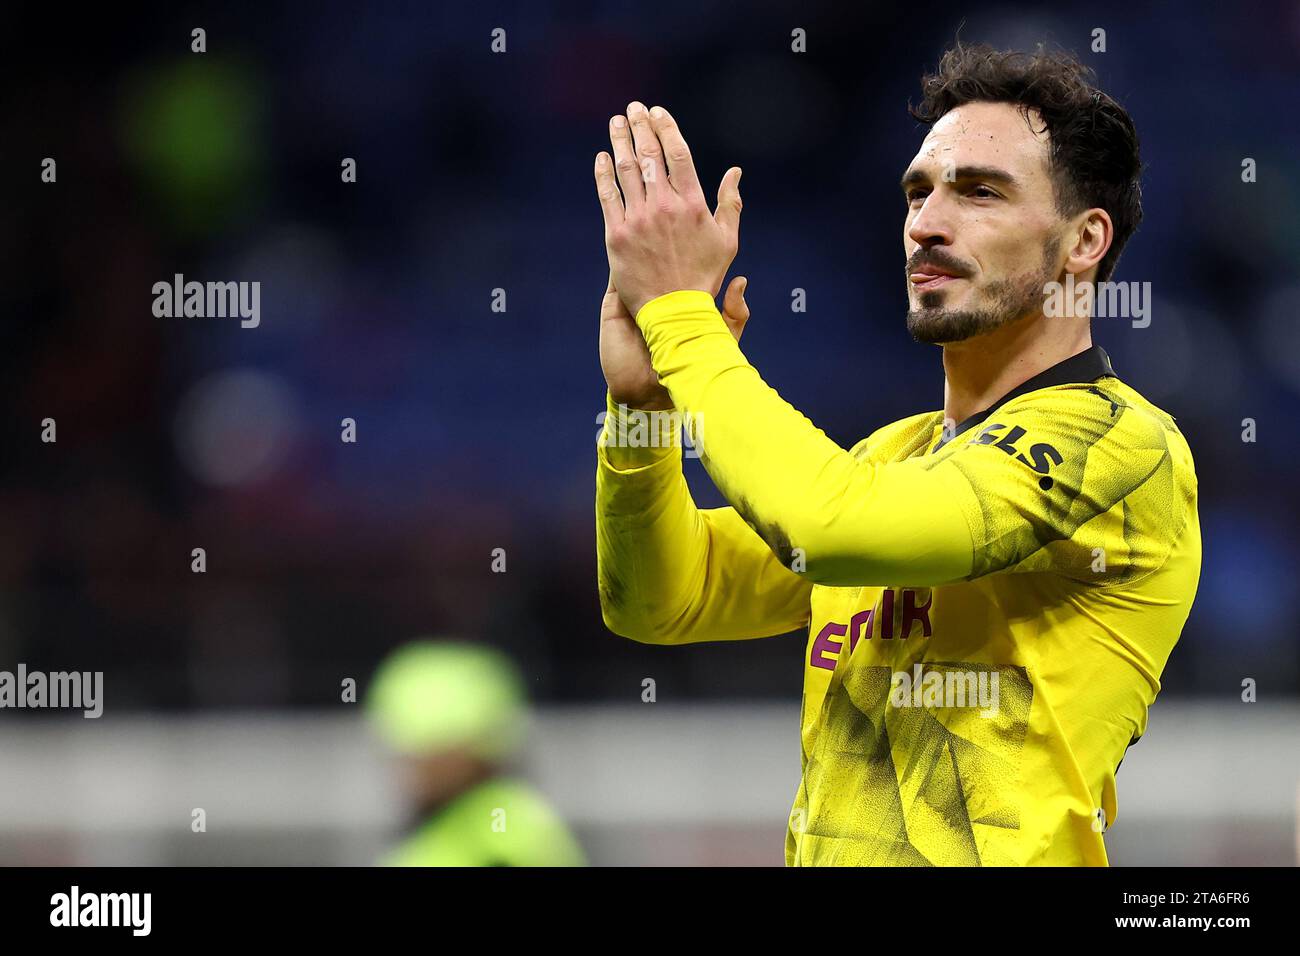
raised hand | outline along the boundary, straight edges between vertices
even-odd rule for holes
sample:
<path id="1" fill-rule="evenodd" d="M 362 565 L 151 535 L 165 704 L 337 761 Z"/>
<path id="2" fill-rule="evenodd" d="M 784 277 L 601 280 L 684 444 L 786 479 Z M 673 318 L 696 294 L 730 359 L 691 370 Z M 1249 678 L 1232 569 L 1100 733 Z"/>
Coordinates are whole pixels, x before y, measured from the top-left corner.
<path id="1" fill-rule="evenodd" d="M 737 250 L 741 201 L 739 193 L 740 168 L 730 168 L 719 186 L 716 212 L 710 213 L 699 183 L 688 147 L 671 115 L 659 106 L 649 111 L 639 102 L 631 103 L 626 116 L 613 117 L 610 128 L 613 157 L 603 151 L 596 156 L 596 183 L 605 223 L 605 236 L 613 283 L 632 317 L 649 301 L 668 292 L 692 289 L 716 294 Z"/>

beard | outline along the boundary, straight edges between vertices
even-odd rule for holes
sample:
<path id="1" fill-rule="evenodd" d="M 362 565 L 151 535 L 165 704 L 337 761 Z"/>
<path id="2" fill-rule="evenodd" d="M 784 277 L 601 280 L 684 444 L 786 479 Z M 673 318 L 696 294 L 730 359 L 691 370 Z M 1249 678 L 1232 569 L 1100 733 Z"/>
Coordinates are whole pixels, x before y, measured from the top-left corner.
<path id="1" fill-rule="evenodd" d="M 1046 284 L 1057 278 L 1055 261 L 1060 247 L 1060 239 L 1054 238 L 1045 244 L 1041 268 L 1016 277 L 992 281 L 978 292 L 985 303 L 982 308 L 961 310 L 947 309 L 943 306 L 945 289 L 921 293 L 918 302 L 920 307 L 907 312 L 907 329 L 915 341 L 931 344 L 951 344 L 990 332 L 1041 311 Z"/>

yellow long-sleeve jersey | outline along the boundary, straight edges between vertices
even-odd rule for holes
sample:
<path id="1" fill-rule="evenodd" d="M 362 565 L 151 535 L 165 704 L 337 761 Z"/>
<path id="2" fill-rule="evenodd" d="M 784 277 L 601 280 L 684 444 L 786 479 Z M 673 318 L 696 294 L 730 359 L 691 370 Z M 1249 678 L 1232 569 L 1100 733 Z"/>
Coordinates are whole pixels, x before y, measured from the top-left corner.
<path id="1" fill-rule="evenodd" d="M 732 507 L 697 510 L 681 473 L 681 447 L 628 447 L 625 411 L 610 403 L 598 450 L 596 505 L 599 591 L 606 625 L 620 635 L 659 644 L 754 638 L 808 628 L 802 708 L 802 775 L 785 839 L 788 865 L 1106 865 L 1103 831 L 1116 817 L 1115 775 L 1126 748 L 1143 734 L 1164 666 L 1189 613 L 1201 567 L 1195 479 L 1190 450 L 1171 418 L 1117 378 L 1104 352 L 1094 347 L 1047 370 L 948 433 L 938 411 L 887 424 L 846 452 L 769 387 L 745 358 L 707 293 L 683 291 L 656 298 L 636 315 L 661 380 L 692 429 L 705 469 Z"/>

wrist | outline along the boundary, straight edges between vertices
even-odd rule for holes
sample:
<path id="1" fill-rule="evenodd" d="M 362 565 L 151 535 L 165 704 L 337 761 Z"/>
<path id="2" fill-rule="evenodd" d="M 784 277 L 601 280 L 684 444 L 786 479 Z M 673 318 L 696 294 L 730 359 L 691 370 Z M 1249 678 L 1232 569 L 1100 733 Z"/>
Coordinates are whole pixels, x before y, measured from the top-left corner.
<path id="1" fill-rule="evenodd" d="M 615 395 L 611 388 L 607 393 L 607 411 L 616 407 L 630 411 L 642 411 L 646 412 L 665 411 L 671 411 L 675 407 L 671 397 L 666 390 L 659 386 L 655 395 L 647 396 L 625 396 Z"/>
<path id="2" fill-rule="evenodd" d="M 632 313 L 639 325 L 644 315 L 654 315 L 666 311 L 689 311 L 704 308 L 716 310 L 717 307 L 712 292 L 703 289 L 687 288 L 661 294 L 644 300 Z"/>
<path id="3" fill-rule="evenodd" d="M 680 420 L 671 406 L 665 409 L 632 408 L 616 400 L 611 393 L 607 393 L 607 404 L 602 431 L 599 437 L 599 447 L 607 462 L 617 470 L 629 470 L 647 465 L 673 454 L 680 445 Z"/>

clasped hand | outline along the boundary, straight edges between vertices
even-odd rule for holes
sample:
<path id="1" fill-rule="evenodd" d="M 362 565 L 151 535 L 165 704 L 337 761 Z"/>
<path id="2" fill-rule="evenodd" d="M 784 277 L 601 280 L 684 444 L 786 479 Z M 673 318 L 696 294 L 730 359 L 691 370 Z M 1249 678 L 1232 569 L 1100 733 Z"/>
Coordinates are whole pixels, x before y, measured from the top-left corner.
<path id="1" fill-rule="evenodd" d="M 649 111 L 640 102 L 632 102 L 625 116 L 615 116 L 609 124 L 613 156 L 603 151 L 596 156 L 595 179 L 605 225 L 605 239 L 612 281 L 629 313 L 634 317 L 649 300 L 678 290 L 700 290 L 716 296 L 726 272 L 737 252 L 741 201 L 739 192 L 740 168 L 732 167 L 724 176 L 718 190 L 716 212 L 710 213 L 696 173 L 690 151 L 672 115 L 658 105 Z"/>

